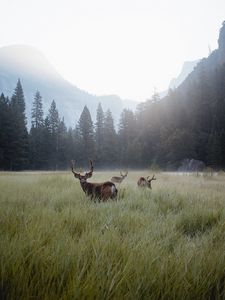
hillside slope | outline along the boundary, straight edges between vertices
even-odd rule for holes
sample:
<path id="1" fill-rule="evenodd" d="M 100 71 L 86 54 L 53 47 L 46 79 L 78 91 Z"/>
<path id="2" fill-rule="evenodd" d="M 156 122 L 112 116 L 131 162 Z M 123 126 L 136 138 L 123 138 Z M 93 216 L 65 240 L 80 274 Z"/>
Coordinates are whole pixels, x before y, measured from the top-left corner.
<path id="1" fill-rule="evenodd" d="M 73 85 L 62 77 L 49 62 L 42 53 L 35 48 L 30 46 L 18 45 L 0 48 L 0 92 L 3 92 L 6 96 L 11 96 L 16 85 L 18 78 L 20 78 L 23 87 L 26 100 L 26 110 L 29 122 L 29 117 L 35 91 L 39 90 L 43 98 L 44 109 L 46 113 L 53 99 L 55 100 L 61 116 L 64 116 L 67 124 L 72 126 L 78 120 L 84 106 L 87 105 L 94 119 L 98 103 L 101 102 L 104 110 L 111 109 L 116 121 L 118 121 L 120 113 L 124 107 L 123 102 L 119 96 L 115 95 L 96 96 L 82 90 Z M 134 109 L 136 102 L 126 102 L 126 106 Z"/>

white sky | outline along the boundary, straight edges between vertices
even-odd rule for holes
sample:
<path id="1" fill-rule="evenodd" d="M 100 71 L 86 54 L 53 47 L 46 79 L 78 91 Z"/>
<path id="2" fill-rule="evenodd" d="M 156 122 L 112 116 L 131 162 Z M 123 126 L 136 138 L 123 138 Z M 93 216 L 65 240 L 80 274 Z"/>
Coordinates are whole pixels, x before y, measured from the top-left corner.
<path id="1" fill-rule="evenodd" d="M 217 41 L 220 27 L 225 18 L 225 0 L 106 0 L 0 0 L 0 46 L 15 44 L 25 44 L 35 46 L 45 54 L 50 61 L 63 76 L 78 87 L 94 94 L 117 94 L 122 97 L 140 101 L 151 97 L 155 86 L 158 92 L 167 89 L 170 80 L 178 75 L 184 61 L 197 59 L 208 55 L 208 44 L 213 51 L 217 46 Z"/>

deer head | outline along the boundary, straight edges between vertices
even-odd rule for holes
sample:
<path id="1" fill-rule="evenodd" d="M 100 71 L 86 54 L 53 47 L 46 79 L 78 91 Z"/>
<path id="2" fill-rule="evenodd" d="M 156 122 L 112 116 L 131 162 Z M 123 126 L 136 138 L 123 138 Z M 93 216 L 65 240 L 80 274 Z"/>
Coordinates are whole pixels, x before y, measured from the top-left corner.
<path id="1" fill-rule="evenodd" d="M 151 179 L 149 175 L 147 178 L 141 177 L 139 179 L 137 183 L 138 186 L 141 187 L 147 187 L 151 189 L 151 184 L 152 180 L 156 180 L 155 175 L 153 175 Z"/>
<path id="2" fill-rule="evenodd" d="M 81 183 L 82 182 L 86 182 L 87 179 L 92 177 L 93 171 L 93 164 L 91 159 L 90 161 L 90 171 L 85 173 L 85 175 L 81 175 L 80 173 L 77 173 L 74 171 L 75 167 L 75 162 L 73 159 L 71 162 L 71 168 L 72 172 L 74 175 L 74 177 L 79 179 Z"/>
<path id="3" fill-rule="evenodd" d="M 129 171 L 124 172 L 126 173 L 124 174 L 120 171 L 121 178 L 124 179 L 126 176 L 127 178 L 128 172 Z"/>

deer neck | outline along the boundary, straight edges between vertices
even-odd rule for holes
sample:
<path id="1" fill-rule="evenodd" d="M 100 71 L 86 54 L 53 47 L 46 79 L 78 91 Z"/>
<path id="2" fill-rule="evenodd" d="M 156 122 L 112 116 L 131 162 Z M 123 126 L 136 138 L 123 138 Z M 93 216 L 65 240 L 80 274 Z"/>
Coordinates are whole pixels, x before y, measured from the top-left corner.
<path id="1" fill-rule="evenodd" d="M 86 182 L 88 181 L 82 181 L 84 182 L 80 181 L 80 184 L 84 192 L 86 193 L 90 184 L 91 183 Z"/>

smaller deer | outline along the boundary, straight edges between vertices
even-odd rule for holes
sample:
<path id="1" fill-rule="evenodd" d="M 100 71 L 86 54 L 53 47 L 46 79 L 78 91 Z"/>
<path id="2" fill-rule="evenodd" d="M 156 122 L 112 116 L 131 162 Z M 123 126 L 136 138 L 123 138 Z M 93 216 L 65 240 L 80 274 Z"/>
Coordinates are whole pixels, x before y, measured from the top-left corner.
<path id="1" fill-rule="evenodd" d="M 137 183 L 138 187 L 147 187 L 151 189 L 152 189 L 151 184 L 152 180 L 156 180 L 155 175 L 153 175 L 151 179 L 150 176 L 147 176 L 147 178 L 141 177 L 139 179 Z"/>
<path id="2" fill-rule="evenodd" d="M 123 174 L 120 170 L 120 173 L 121 177 L 117 176 L 119 177 L 115 176 L 111 178 L 111 182 L 117 183 L 121 184 L 119 183 L 123 183 L 122 182 L 125 178 L 126 176 L 127 178 L 128 172 L 127 170 L 125 174 Z"/>

